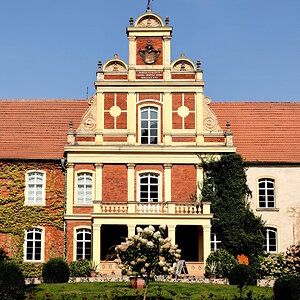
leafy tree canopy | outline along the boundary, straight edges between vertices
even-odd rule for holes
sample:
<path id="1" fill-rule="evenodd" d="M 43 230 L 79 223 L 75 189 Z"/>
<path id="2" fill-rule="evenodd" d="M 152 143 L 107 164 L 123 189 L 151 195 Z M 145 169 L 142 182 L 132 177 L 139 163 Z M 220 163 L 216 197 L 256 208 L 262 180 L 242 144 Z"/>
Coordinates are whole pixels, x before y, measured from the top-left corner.
<path id="1" fill-rule="evenodd" d="M 234 154 L 227 154 L 221 156 L 220 160 L 212 160 L 208 162 L 203 162 L 203 167 L 205 174 L 205 178 L 203 183 L 202 196 L 202 201 L 212 201 L 211 209 L 214 216 L 212 223 L 212 232 L 216 233 L 222 242 L 222 247 L 234 255 L 235 257 L 240 254 L 244 254 L 248 256 L 251 262 L 255 262 L 258 255 L 263 253 L 263 234 L 262 236 L 263 223 L 260 217 L 255 216 L 250 207 L 248 200 L 252 195 L 250 190 L 247 184 L 247 180 L 244 163 L 240 155 Z"/>

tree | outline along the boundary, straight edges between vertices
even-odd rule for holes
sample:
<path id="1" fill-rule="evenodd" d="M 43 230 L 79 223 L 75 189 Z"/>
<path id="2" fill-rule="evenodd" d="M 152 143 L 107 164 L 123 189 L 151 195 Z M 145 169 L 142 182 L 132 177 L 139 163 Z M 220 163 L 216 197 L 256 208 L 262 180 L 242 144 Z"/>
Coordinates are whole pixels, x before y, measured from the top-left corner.
<path id="1" fill-rule="evenodd" d="M 248 200 L 252 194 L 247 184 L 247 180 L 244 163 L 240 155 L 234 154 L 221 155 L 221 159 L 208 162 L 203 162 L 203 168 L 206 175 L 203 183 L 202 196 L 202 201 L 212 201 L 211 209 L 214 216 L 212 223 L 212 232 L 216 233 L 222 242 L 222 247 L 231 253 L 235 256 L 243 254 L 248 255 L 250 263 L 254 263 L 259 255 L 263 253 L 263 243 L 264 239 L 262 233 L 263 223 L 260 217 L 255 216 L 250 207 Z"/>

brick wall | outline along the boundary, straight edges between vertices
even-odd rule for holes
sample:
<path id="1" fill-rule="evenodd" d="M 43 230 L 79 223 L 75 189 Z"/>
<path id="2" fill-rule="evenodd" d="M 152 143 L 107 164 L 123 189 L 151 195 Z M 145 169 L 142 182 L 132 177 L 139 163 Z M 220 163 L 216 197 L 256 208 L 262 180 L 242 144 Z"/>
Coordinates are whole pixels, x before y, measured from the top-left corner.
<path id="1" fill-rule="evenodd" d="M 172 201 L 181 202 L 191 201 L 190 200 L 190 196 L 191 194 L 195 194 L 197 181 L 196 169 L 194 165 L 173 165 L 172 168 Z"/>
<path id="2" fill-rule="evenodd" d="M 102 181 L 103 183 L 102 188 L 102 192 L 103 202 L 127 202 L 128 194 L 128 184 L 127 186 L 128 179 L 127 165 L 118 164 L 114 165 L 104 164 L 103 171 L 103 177 Z"/>

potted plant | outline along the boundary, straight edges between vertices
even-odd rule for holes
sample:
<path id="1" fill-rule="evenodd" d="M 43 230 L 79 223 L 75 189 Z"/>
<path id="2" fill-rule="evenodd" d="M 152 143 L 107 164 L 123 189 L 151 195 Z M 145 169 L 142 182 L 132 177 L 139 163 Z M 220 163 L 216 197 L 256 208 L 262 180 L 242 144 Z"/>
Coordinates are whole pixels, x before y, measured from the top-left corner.
<path id="1" fill-rule="evenodd" d="M 95 264 L 97 263 L 94 261 L 89 261 L 89 266 L 91 273 L 91 277 L 96 277 L 96 271 L 99 264 Z"/>
<path id="2" fill-rule="evenodd" d="M 207 264 L 205 268 L 205 272 L 207 277 L 211 280 L 216 279 L 217 263 L 214 261 L 212 261 L 208 263 Z"/>

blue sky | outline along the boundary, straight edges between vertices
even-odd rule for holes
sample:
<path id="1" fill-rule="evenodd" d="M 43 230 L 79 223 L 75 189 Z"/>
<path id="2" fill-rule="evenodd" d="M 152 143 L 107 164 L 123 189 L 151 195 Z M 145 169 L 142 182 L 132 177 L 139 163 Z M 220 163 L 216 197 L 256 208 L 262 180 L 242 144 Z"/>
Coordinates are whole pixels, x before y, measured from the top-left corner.
<path id="1" fill-rule="evenodd" d="M 177 59 L 183 51 L 186 56 L 194 60 L 201 59 L 206 84 L 205 93 L 215 101 L 300 101 L 300 0 L 154 0 L 152 4 L 153 10 L 164 18 L 170 16 L 170 24 L 174 27 L 172 43 L 172 59 Z M 94 92 L 94 83 L 98 60 L 106 61 L 116 53 L 127 61 L 128 55 L 128 42 L 125 30 L 130 16 L 136 18 L 145 11 L 147 0 L 138 0 L 2 0 L 0 4 L 0 99 L 33 98 L 55 98 L 82 99 L 86 97 L 87 85 L 91 96 Z"/>

